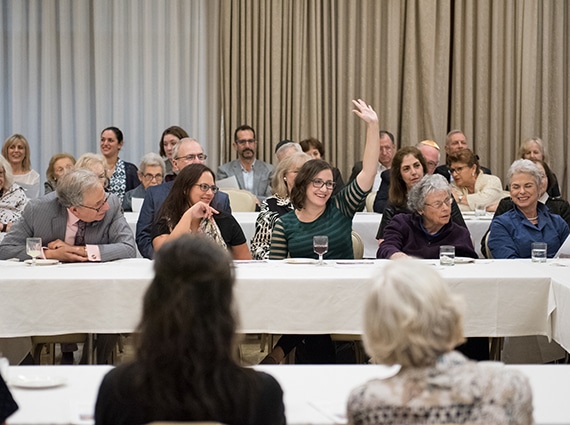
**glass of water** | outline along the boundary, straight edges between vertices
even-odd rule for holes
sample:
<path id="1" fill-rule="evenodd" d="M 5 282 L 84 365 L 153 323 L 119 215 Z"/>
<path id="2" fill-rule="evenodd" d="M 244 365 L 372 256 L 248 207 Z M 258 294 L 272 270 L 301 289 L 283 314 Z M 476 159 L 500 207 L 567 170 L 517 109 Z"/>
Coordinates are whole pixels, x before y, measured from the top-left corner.
<path id="1" fill-rule="evenodd" d="M 445 266 L 453 266 L 455 261 L 455 247 L 453 246 L 447 245 L 443 245 L 441 246 L 440 247 L 440 265 Z"/>
<path id="2" fill-rule="evenodd" d="M 328 236 L 314 236 L 313 239 L 313 248 L 315 253 L 319 255 L 319 265 L 323 265 L 324 264 L 323 260 L 323 256 L 327 251 L 328 253 Z"/>
<path id="3" fill-rule="evenodd" d="M 531 256 L 532 262 L 545 263 L 547 258 L 547 244 L 543 242 L 533 242 L 531 246 Z"/>
<path id="4" fill-rule="evenodd" d="M 41 238 L 27 238 L 26 241 L 26 254 L 32 257 L 32 266 L 36 266 L 36 258 L 41 255 L 42 246 L 42 242 Z"/>
<path id="5" fill-rule="evenodd" d="M 481 203 L 477 203 L 475 206 L 475 216 L 478 217 L 484 217 L 486 214 L 486 205 Z"/>

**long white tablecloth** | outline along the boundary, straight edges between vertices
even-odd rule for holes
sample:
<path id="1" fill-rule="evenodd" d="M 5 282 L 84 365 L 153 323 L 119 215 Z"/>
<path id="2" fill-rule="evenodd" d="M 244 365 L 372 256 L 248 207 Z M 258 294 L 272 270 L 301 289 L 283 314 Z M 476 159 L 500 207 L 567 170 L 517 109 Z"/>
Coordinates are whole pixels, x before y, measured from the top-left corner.
<path id="1" fill-rule="evenodd" d="M 131 259 L 99 264 L 62 264 L 54 266 L 40 266 L 33 268 L 22 263 L 0 262 L 0 337 L 59 334 L 77 332 L 104 333 L 132 332 L 140 319 L 142 297 L 153 276 L 152 262 L 144 259 Z M 241 331 L 249 333 L 362 333 L 362 308 L 365 296 L 374 277 L 389 260 L 374 260 L 366 264 L 355 262 L 344 264 L 329 261 L 327 266 L 292 264 L 280 261 L 237 263 L 235 295 L 241 321 Z M 454 292 L 463 295 L 466 301 L 465 332 L 467 336 L 488 336 L 553 335 L 566 348 L 570 347 L 570 331 L 552 328 L 551 317 L 557 317 L 558 328 L 569 328 L 562 323 L 570 313 L 570 307 L 565 303 L 565 311 L 559 311 L 558 302 L 570 301 L 570 286 L 560 268 L 549 264 L 535 264 L 528 260 L 479 260 L 475 263 L 442 268 L 433 261 L 424 260 L 437 267 Z M 557 284 L 552 283 L 555 274 Z"/>
<path id="2" fill-rule="evenodd" d="M 382 215 L 380 214 L 368 212 L 361 212 L 356 214 L 353 220 L 353 230 L 357 232 L 363 240 L 364 246 L 364 258 L 375 258 L 378 245 L 376 237 Z M 481 258 L 480 243 L 481 239 L 489 227 L 490 223 L 490 216 L 483 218 L 477 218 L 468 214 L 464 216 L 467 227 L 470 231 L 476 252 Z M 249 244 L 255 232 L 255 224 L 258 212 L 234 212 L 233 215 L 239 223 L 244 233 Z M 138 219 L 138 213 L 125 213 L 125 216 L 133 232 L 136 233 L 136 223 Z"/>
<path id="3" fill-rule="evenodd" d="M 346 424 L 345 414 L 347 398 L 353 388 L 373 378 L 384 379 L 398 372 L 398 367 L 388 367 L 376 365 L 292 366 L 256 366 L 256 370 L 263 370 L 276 378 L 284 391 L 284 401 L 288 425 L 314 424 L 318 425 Z M 11 378 L 21 375 L 29 378 L 38 376 L 61 377 L 66 380 L 66 384 L 55 388 L 47 389 L 27 389 L 12 387 L 11 390 L 20 408 L 8 421 L 9 425 L 75 424 L 81 425 L 92 424 L 95 403 L 99 385 L 103 377 L 112 367 L 106 366 L 20 366 L 10 368 L 9 374 Z M 567 396 L 570 391 L 570 365 L 513 365 L 505 367 L 519 370 L 529 378 L 533 393 L 534 420 L 537 425 L 570 424 L 570 411 L 568 407 Z"/>

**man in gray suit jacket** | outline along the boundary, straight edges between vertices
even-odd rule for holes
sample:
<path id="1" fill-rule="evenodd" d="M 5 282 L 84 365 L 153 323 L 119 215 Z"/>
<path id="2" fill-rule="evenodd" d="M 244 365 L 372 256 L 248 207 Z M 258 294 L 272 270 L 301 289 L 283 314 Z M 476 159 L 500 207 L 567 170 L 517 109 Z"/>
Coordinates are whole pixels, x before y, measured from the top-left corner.
<path id="1" fill-rule="evenodd" d="M 274 170 L 272 165 L 260 160 L 256 160 L 256 152 L 257 142 L 254 129 L 247 125 L 242 125 L 235 130 L 233 145 L 238 155 L 238 159 L 227 163 L 220 166 L 217 171 L 217 180 L 224 179 L 235 175 L 240 189 L 244 189 L 253 193 L 258 199 L 258 204 L 271 194 L 271 189 L 270 185 Z"/>
<path id="2" fill-rule="evenodd" d="M 17 258 L 21 260 L 27 259 L 26 248 L 26 237 L 42 237 L 43 249 L 42 256 L 47 259 L 55 259 L 64 262 L 107 261 L 136 257 L 134 236 L 122 212 L 120 202 L 116 196 L 105 193 L 103 187 L 95 174 L 87 170 L 76 170 L 61 177 L 56 191 L 29 202 L 24 210 L 21 219 L 14 224 L 0 245 L 0 259 Z"/>

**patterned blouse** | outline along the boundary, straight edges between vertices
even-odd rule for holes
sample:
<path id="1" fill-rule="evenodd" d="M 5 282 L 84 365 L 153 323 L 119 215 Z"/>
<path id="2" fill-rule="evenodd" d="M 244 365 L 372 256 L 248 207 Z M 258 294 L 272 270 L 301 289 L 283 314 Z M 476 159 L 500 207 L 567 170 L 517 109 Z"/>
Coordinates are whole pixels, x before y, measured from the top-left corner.
<path id="1" fill-rule="evenodd" d="M 126 192 L 127 180 L 125 167 L 125 163 L 122 159 L 118 158 L 115 167 L 113 174 L 109 180 L 109 184 L 108 191 L 118 196 L 122 203 L 123 198 Z"/>
<path id="2" fill-rule="evenodd" d="M 14 183 L 11 187 L 0 192 L 0 223 L 6 224 L 10 222 L 14 222 L 20 219 L 25 206 L 27 204 L 28 200 L 24 191 L 19 185 Z"/>
<path id="3" fill-rule="evenodd" d="M 349 397 L 347 409 L 349 425 L 373 425 L 396 424 L 400 425 L 443 424 L 460 424 L 529 425 L 533 424 L 531 388 L 527 378 L 519 371 L 507 369 L 499 362 L 491 362 L 479 363 L 468 360 L 459 352 L 450 352 L 440 358 L 436 365 L 432 367 L 402 369 L 396 376 L 386 379 L 374 379 L 354 389 Z"/>
<path id="4" fill-rule="evenodd" d="M 255 233 L 251 241 L 250 247 L 251 255 L 254 260 L 261 260 L 268 259 L 270 250 L 271 236 L 277 218 L 293 210 L 293 206 L 289 198 L 283 198 L 276 194 L 267 198 L 261 205 L 261 210 L 257 218 L 255 228 Z"/>

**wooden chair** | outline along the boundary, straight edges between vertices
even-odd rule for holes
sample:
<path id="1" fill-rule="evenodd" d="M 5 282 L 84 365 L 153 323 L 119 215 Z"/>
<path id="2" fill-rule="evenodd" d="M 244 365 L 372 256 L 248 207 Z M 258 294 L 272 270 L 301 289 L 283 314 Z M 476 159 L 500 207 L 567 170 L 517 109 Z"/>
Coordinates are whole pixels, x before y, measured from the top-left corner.
<path id="1" fill-rule="evenodd" d="M 364 244 L 361 237 L 360 236 L 357 232 L 353 231 L 351 232 L 353 249 L 354 258 L 357 259 L 362 259 L 364 254 Z"/>
<path id="2" fill-rule="evenodd" d="M 223 192 L 227 193 L 230 199 L 230 205 L 233 212 L 255 212 L 257 204 L 257 198 L 250 192 L 246 190 L 236 189 L 224 189 Z"/>
<path id="3" fill-rule="evenodd" d="M 365 202 L 365 208 L 367 212 L 374 212 L 374 211 L 373 207 L 377 192 L 378 191 L 373 191 L 367 195 Z"/>

